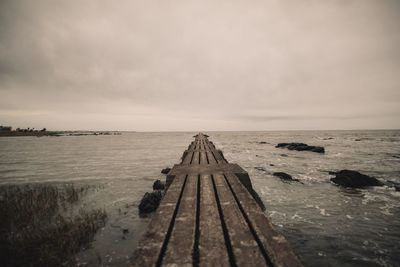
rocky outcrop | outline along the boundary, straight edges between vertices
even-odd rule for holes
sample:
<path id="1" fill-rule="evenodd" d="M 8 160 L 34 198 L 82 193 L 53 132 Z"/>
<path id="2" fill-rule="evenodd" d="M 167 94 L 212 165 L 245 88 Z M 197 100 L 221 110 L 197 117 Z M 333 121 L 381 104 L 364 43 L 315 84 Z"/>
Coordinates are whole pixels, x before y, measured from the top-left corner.
<path id="1" fill-rule="evenodd" d="M 165 184 L 160 180 L 156 180 L 153 184 L 153 190 L 164 190 L 165 188 Z"/>
<path id="2" fill-rule="evenodd" d="M 146 192 L 141 201 L 139 205 L 139 212 L 142 214 L 146 214 L 155 211 L 158 207 L 162 199 L 162 192 L 158 190 L 157 190 L 150 193 L 148 192 Z"/>
<path id="3" fill-rule="evenodd" d="M 276 148 L 286 148 L 290 150 L 303 151 L 309 151 L 319 153 L 325 153 L 325 151 L 324 147 L 316 146 L 310 146 L 304 143 L 278 143 L 280 144 L 276 145 Z"/>
<path id="4" fill-rule="evenodd" d="M 290 175 L 286 173 L 282 172 L 274 172 L 273 175 L 280 178 L 282 180 L 292 182 L 290 181 L 301 182 L 299 181 L 301 180 L 295 179 Z"/>
<path id="5" fill-rule="evenodd" d="M 343 187 L 360 188 L 372 186 L 383 186 L 384 184 L 375 178 L 367 175 L 362 174 L 359 172 L 351 170 L 340 170 L 342 171 L 334 172 L 330 172 L 331 175 L 335 175 L 335 177 L 330 179 L 332 182 Z"/>

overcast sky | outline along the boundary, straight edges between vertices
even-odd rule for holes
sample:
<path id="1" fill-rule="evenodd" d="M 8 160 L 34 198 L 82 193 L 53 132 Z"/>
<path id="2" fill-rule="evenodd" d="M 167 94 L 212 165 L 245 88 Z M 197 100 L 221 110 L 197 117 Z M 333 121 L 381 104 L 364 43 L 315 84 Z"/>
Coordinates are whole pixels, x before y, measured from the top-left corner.
<path id="1" fill-rule="evenodd" d="M 271 130 L 304 129 L 359 129 L 400 128 L 400 1 L 375 0 L 305 1 L 296 0 L 256 1 L 187 1 L 136 1 L 128 0 L 108 1 L 0 0 L 0 124 L 21 127 L 60 129 L 162 131 L 183 130 Z"/>

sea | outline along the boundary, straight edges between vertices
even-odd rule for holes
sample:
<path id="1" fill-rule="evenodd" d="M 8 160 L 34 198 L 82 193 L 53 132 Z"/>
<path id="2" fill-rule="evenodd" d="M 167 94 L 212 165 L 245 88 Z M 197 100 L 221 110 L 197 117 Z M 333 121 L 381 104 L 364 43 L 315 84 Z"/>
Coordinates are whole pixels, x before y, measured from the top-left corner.
<path id="1" fill-rule="evenodd" d="M 329 172 L 345 169 L 354 170 L 375 177 L 384 182 L 400 183 L 400 130 L 373 130 L 369 131 L 278 131 L 256 132 L 205 132 L 229 162 L 238 164 L 248 172 L 254 187 L 267 207 L 265 212 L 278 232 L 284 235 L 301 261 L 306 266 L 400 266 L 400 193 L 390 186 L 356 189 L 343 188 L 331 183 Z M 160 173 L 161 169 L 179 163 L 183 152 L 193 139 L 194 132 L 162 132 L 158 133 L 124 132 L 120 135 L 20 137 L 0 137 L 0 185 L 19 184 L 59 184 L 92 185 L 100 188 L 85 195 L 80 204 L 83 208 L 102 208 L 108 213 L 106 225 L 97 232 L 91 245 L 75 255 L 76 262 L 81 266 L 126 266 L 151 218 L 139 216 L 138 206 L 144 194 L 152 191 L 153 182 L 158 179 L 165 180 L 165 175 Z M 301 142 L 311 145 L 324 146 L 326 153 L 322 154 L 304 151 L 293 151 L 274 147 L 280 142 Z M 273 172 L 286 172 L 302 182 L 285 182 L 272 175 Z"/>

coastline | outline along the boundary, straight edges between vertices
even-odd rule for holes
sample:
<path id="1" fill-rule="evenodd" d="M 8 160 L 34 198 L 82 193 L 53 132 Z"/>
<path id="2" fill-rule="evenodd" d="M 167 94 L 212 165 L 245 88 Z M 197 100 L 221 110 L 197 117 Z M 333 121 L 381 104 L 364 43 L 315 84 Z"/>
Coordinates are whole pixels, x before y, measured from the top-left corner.
<path id="1" fill-rule="evenodd" d="M 47 136 L 53 136 L 57 137 L 62 136 L 90 136 L 95 135 L 93 136 L 102 135 L 121 135 L 121 133 L 119 132 L 90 132 L 92 131 L 87 132 L 77 131 L 78 132 L 72 131 L 56 131 L 58 132 L 52 131 L 48 131 L 44 132 L 40 131 L 34 132 L 24 132 L 12 131 L 10 132 L 0 132 L 0 137 L 13 137 L 34 136 L 38 137 Z"/>

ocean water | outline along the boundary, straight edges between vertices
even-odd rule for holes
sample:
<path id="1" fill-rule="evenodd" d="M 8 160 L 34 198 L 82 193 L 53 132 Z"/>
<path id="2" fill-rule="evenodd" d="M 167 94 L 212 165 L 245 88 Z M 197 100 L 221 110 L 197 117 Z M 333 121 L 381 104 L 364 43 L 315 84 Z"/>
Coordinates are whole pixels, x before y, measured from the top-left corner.
<path id="1" fill-rule="evenodd" d="M 210 139 L 224 154 L 229 162 L 237 163 L 249 172 L 254 187 L 261 197 L 267 208 L 266 212 L 278 231 L 286 237 L 305 266 L 400 266 L 400 193 L 388 186 L 364 189 L 345 189 L 332 184 L 328 172 L 343 169 L 356 170 L 384 181 L 400 182 L 400 130 L 387 131 L 299 131 L 277 132 L 208 132 Z M 157 179 L 166 179 L 159 170 L 179 162 L 182 154 L 192 140 L 193 133 L 124 133 L 120 135 L 98 136 L 34 137 L 0 137 L 0 184 L 51 183 L 73 183 L 77 185 L 100 185 L 99 189 L 85 196 L 81 204 L 82 208 L 103 207 L 108 214 L 107 224 L 96 235 L 91 247 L 77 254 L 76 259 L 83 266 L 125 266 L 151 218 L 140 218 L 137 206 L 144 193 L 152 190 L 152 184 Z M 326 154 L 292 151 L 274 147 L 278 142 L 302 142 L 312 145 L 325 146 Z M 277 171 L 286 172 L 303 183 L 286 183 L 271 174 Z M 268 144 L 260 144 L 261 140 Z"/>

